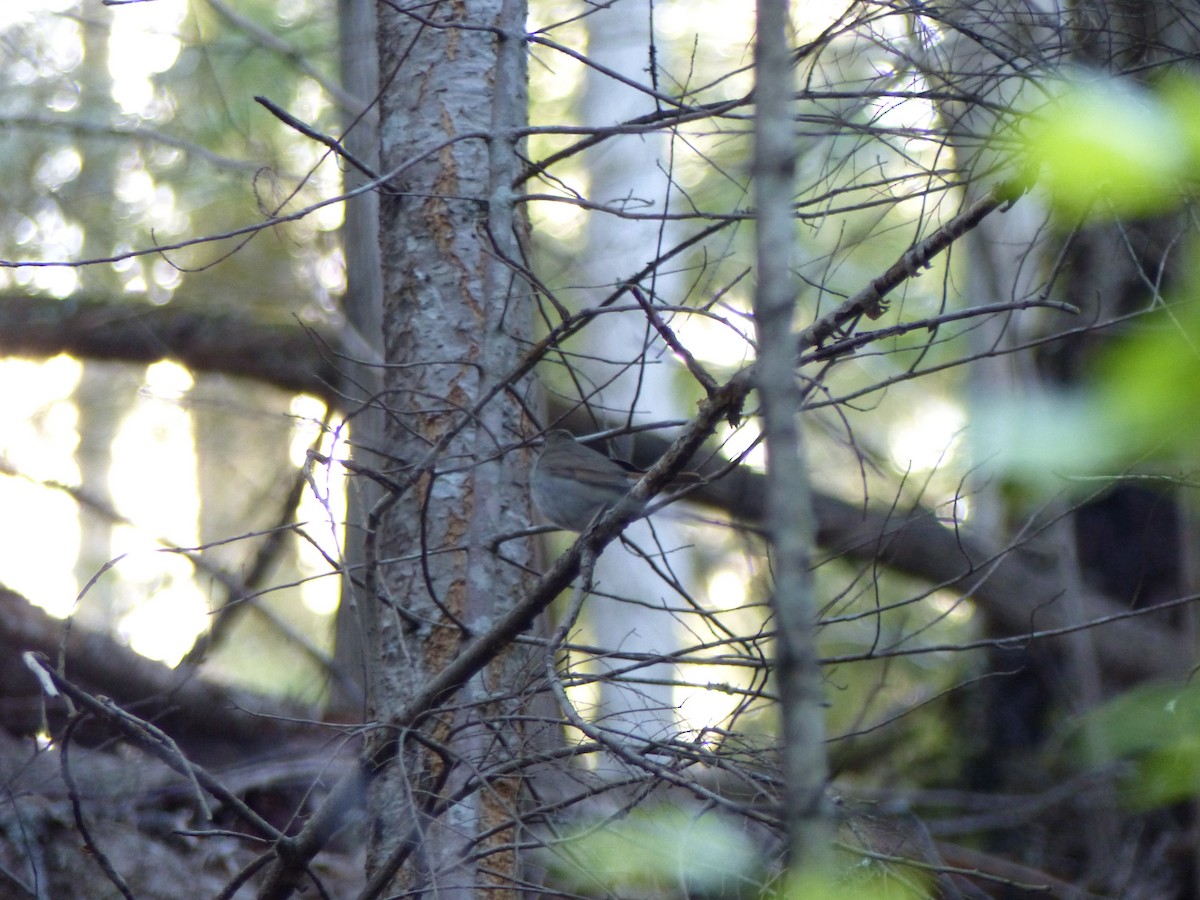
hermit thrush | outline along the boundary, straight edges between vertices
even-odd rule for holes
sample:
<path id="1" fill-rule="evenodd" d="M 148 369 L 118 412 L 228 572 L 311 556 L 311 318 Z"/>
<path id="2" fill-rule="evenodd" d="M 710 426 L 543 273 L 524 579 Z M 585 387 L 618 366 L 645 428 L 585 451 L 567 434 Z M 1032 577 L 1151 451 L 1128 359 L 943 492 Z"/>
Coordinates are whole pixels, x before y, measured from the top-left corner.
<path id="1" fill-rule="evenodd" d="M 532 497 L 535 505 L 544 518 L 560 528 L 577 532 L 583 532 L 601 512 L 615 506 L 644 474 L 633 467 L 627 467 L 578 442 L 566 430 L 553 430 L 545 435 L 545 445 L 534 466 L 531 478 Z M 681 473 L 672 484 L 696 483 L 700 478 L 693 473 Z"/>

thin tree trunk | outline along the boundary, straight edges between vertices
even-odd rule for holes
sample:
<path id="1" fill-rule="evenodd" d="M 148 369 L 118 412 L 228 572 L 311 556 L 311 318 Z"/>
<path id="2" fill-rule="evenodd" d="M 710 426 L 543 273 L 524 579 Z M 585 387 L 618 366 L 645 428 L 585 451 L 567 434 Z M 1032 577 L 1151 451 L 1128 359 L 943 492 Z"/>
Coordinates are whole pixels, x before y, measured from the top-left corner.
<path id="1" fill-rule="evenodd" d="M 588 352 L 572 363 L 583 372 L 587 383 L 605 386 L 590 403 L 637 423 L 680 417 L 678 369 L 656 358 L 652 348 L 657 336 L 639 311 L 608 318 L 603 327 L 585 329 Z M 603 589 L 589 597 L 585 610 L 587 627 L 600 647 L 631 653 L 661 654 L 680 644 L 679 622 L 666 608 L 675 604 L 647 562 L 622 543 L 613 543 L 597 561 L 594 582 Z M 654 100 L 612 77 L 614 71 L 636 82 L 651 83 L 646 70 L 653 41 L 650 4 L 645 0 L 625 1 L 587 17 L 589 57 L 602 68 L 587 69 L 583 120 L 601 129 L 654 112 Z M 643 269 L 656 246 L 671 247 L 679 237 L 675 222 L 633 221 L 605 214 L 588 215 L 585 250 L 575 276 L 591 287 L 580 305 L 594 305 L 620 281 Z M 611 138 L 585 156 L 591 195 L 595 201 L 608 204 L 621 197 L 639 198 L 666 212 L 671 195 L 664 152 L 655 150 L 665 140 L 657 135 L 628 135 Z M 661 739 L 678 729 L 677 699 L 670 683 L 680 677 L 673 664 L 647 665 L 620 678 L 601 678 L 596 718 L 629 737 Z M 662 547 L 682 547 L 689 543 L 669 514 L 655 517 L 653 532 L 647 521 L 633 523 L 624 536 L 648 553 L 654 554 L 656 539 Z M 658 273 L 642 287 L 662 304 L 678 303 L 679 276 Z M 695 575 L 689 550 L 671 554 L 669 564 L 682 585 L 693 588 Z M 602 671 L 622 665 L 600 658 L 594 662 Z M 618 454 L 628 457 L 633 439 Z"/>
<path id="2" fill-rule="evenodd" d="M 110 508 L 114 506 L 109 485 L 113 442 L 141 378 L 141 371 L 104 363 L 85 362 L 74 398 L 78 413 L 77 428 L 79 440 L 75 455 L 81 481 L 95 497 Z M 91 224 L 105 219 L 94 214 L 99 203 L 112 204 L 116 160 L 111 142 L 94 139 L 80 139 L 81 173 L 76 181 L 65 188 L 67 209 L 79 222 L 87 222 L 82 250 L 86 256 L 102 257 L 112 253 L 114 236 Z M 100 7 L 82 19 L 83 59 L 77 76 L 81 106 L 99 118 L 115 115 L 108 51 L 112 12 Z M 79 585 L 85 585 L 113 556 L 113 522 L 88 508 L 80 511 L 80 543 L 74 572 Z M 81 620 L 98 629 L 113 629 L 124 611 L 117 608 L 111 580 L 100 579 L 92 585 L 79 611 Z M 117 288 L 113 270 L 92 268 L 79 270 L 80 288 L 98 293 Z"/>
<path id="3" fill-rule="evenodd" d="M 344 346 L 346 358 L 340 393 L 348 399 L 352 453 L 356 464 L 378 470 L 387 465 L 378 451 L 384 444 L 384 417 L 381 405 L 382 362 L 382 274 L 380 260 L 378 194 L 369 191 L 347 204 L 342 236 L 346 270 L 346 289 L 342 306 L 346 318 Z M 377 169 L 379 165 L 378 109 L 374 102 L 380 86 L 375 36 L 377 26 L 374 0 L 341 0 L 339 8 L 342 86 L 363 103 L 361 110 L 346 110 L 344 144 L 358 158 Z M 384 496 L 378 483 L 366 477 L 352 477 L 347 484 L 347 528 L 345 540 L 346 577 L 342 579 L 341 598 L 336 619 L 335 664 L 359 689 L 365 688 L 365 653 L 360 604 L 368 602 L 361 592 L 365 536 L 363 526 L 370 511 Z M 361 710 L 362 695 L 346 696 L 344 691 L 333 700 L 348 712 Z M 352 167 L 345 168 L 345 188 L 350 191 L 362 184 L 367 176 Z"/>
<path id="4" fill-rule="evenodd" d="M 798 283 L 790 264 L 795 233 L 790 201 L 794 193 L 795 152 L 791 112 L 794 74 L 789 60 L 790 31 L 787 0 L 759 0 L 756 48 L 754 191 L 756 210 L 756 285 L 754 309 L 758 348 L 755 381 L 762 403 L 762 421 L 766 439 L 768 495 L 765 524 L 774 578 L 771 607 L 777 624 L 775 674 L 779 692 L 784 810 L 789 865 L 795 873 L 818 878 L 830 867 L 832 826 L 825 794 L 828 766 L 825 750 L 824 693 L 816 635 L 818 613 L 811 568 L 816 528 L 800 413 L 804 399 L 794 373 L 794 343 L 792 328 Z"/>

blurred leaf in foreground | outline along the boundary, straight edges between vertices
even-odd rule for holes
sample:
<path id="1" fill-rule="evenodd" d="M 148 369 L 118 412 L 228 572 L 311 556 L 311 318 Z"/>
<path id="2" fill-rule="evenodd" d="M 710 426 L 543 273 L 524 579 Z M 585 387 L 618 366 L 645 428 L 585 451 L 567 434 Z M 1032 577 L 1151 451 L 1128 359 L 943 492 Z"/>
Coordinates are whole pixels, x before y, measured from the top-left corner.
<path id="1" fill-rule="evenodd" d="M 666 806 L 654 809 L 636 810 L 624 818 L 599 825 L 581 825 L 567 836 L 568 841 L 547 860 L 548 867 L 561 882 L 587 894 L 598 889 L 615 892 L 622 897 L 682 894 L 741 895 L 762 861 L 750 838 L 732 823 L 713 814 L 701 815 Z"/>
<path id="2" fill-rule="evenodd" d="M 1133 808 L 1148 809 L 1173 803 L 1200 795 L 1200 685 L 1151 685 L 1132 690 L 1085 715 L 1073 730 L 1069 744 L 1072 754 L 1094 769 L 1125 762 L 1129 764 L 1120 777 L 1123 801 Z"/>
<path id="3" fill-rule="evenodd" d="M 1176 102 L 1169 102 L 1125 79 L 1096 76 L 1065 81 L 1049 104 L 1022 119 L 1018 144 L 1026 181 L 1046 189 L 1057 210 L 1066 216 L 1115 217 L 1158 213 L 1178 203 L 1196 156 L 1189 146 L 1189 123 L 1196 127 L 1197 111 L 1182 113 Z"/>

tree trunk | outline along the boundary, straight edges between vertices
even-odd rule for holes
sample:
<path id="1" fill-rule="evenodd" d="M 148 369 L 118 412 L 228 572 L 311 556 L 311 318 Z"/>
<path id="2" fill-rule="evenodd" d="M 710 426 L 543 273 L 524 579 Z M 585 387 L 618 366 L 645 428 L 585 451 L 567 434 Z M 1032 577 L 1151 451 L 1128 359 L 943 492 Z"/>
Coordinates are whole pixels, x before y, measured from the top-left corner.
<path id="1" fill-rule="evenodd" d="M 382 276 L 380 260 L 378 194 L 368 191 L 347 204 L 342 236 L 346 273 L 346 290 L 342 303 L 345 318 L 343 346 L 347 358 L 339 392 L 346 398 L 353 458 L 357 464 L 381 471 L 387 464 L 379 452 L 384 443 L 385 418 L 381 400 L 383 374 L 376 362 L 382 360 Z M 342 579 L 340 601 L 336 619 L 335 666 L 360 692 L 334 694 L 333 703 L 351 715 L 361 712 L 366 665 L 360 604 L 369 602 L 360 590 L 366 540 L 363 528 L 371 509 L 384 497 L 380 485 L 367 477 L 353 477 L 347 481 L 347 530 L 345 540 L 346 577 Z M 346 110 L 343 144 L 357 157 L 378 170 L 379 162 L 378 108 L 373 101 L 379 89 L 375 4 L 370 0 L 343 0 L 339 4 L 340 46 L 343 87 L 362 102 L 362 110 Z M 344 176 L 346 191 L 355 189 L 367 180 L 365 174 L 347 165 Z"/>
<path id="2" fill-rule="evenodd" d="M 80 438 L 75 455 L 81 482 L 102 503 L 114 508 L 109 479 L 113 461 L 112 446 L 142 374 L 139 369 L 85 361 L 74 398 L 78 411 L 77 431 Z M 94 16 L 85 17 L 83 31 L 83 58 L 78 75 L 81 104 L 98 117 L 115 116 L 108 53 L 112 14 L 109 9 L 97 9 Z M 111 143 L 101 140 L 80 140 L 80 176 L 63 191 L 69 211 L 80 222 L 96 223 L 97 204 L 111 204 L 117 161 Z M 96 511 L 80 511 L 80 543 L 75 566 L 76 582 L 82 587 L 113 557 L 113 521 Z M 83 621 L 99 629 L 112 629 L 127 610 L 118 608 L 110 580 L 100 579 L 90 587 L 85 602 L 75 611 Z M 90 292 L 116 291 L 117 281 L 111 268 L 78 270 L 80 287 Z M 115 235 L 90 225 L 84 229 L 83 254 L 102 258 L 112 252 Z"/>
<path id="3" fill-rule="evenodd" d="M 494 535 L 529 526 L 528 449 L 512 447 L 524 431 L 520 408 L 506 392 L 483 398 L 514 365 L 532 327 L 528 289 L 506 261 L 518 259 L 525 225 L 511 202 L 520 141 L 516 131 L 526 122 L 525 4 L 514 0 L 470 0 L 454 16 L 472 28 L 433 28 L 394 8 L 379 7 L 382 169 L 398 172 L 382 190 L 380 223 L 384 294 L 385 397 L 390 478 L 413 486 L 391 495 L 373 538 L 378 581 L 367 590 L 363 610 L 367 632 L 369 717 L 386 727 L 416 691 L 452 659 L 465 638 L 486 628 L 529 586 L 530 543 L 504 543 L 503 557 L 486 546 Z M 504 896 L 517 872 L 510 828 L 519 794 L 514 778 L 489 780 L 488 770 L 518 754 L 524 738 L 511 715 L 521 702 L 521 650 L 503 656 L 455 696 L 454 705 L 423 719 L 420 737 L 377 729 L 370 743 L 376 761 L 386 767 L 371 785 L 369 862 L 373 890 L 383 889 L 399 867 L 404 888 L 436 891 L 439 897 Z"/>
<path id="4" fill-rule="evenodd" d="M 669 359 L 655 358 L 657 336 L 639 311 L 606 318 L 601 327 L 585 328 L 586 353 L 573 363 L 588 384 L 604 385 L 588 402 L 591 408 L 614 410 L 621 418 L 641 423 L 681 417 L 679 372 Z M 586 625 L 599 647 L 630 653 L 662 654 L 680 645 L 679 621 L 667 610 L 675 601 L 644 558 L 622 543 L 613 543 L 597 561 L 594 581 L 601 589 L 590 597 L 585 608 Z M 582 120 L 603 129 L 653 112 L 654 100 L 612 77 L 614 71 L 634 82 L 649 81 L 645 73 L 652 43 L 650 3 L 640 0 L 597 11 L 587 18 L 589 57 L 605 70 L 587 68 Z M 650 260 L 679 240 L 679 228 L 673 222 L 628 220 L 601 212 L 587 217 L 586 249 L 573 276 L 596 289 L 585 292 L 581 306 L 595 305 L 621 281 L 642 270 Z M 671 184 L 663 174 L 669 164 L 659 135 L 625 135 L 611 138 L 585 156 L 592 200 L 609 205 L 623 196 L 664 211 L 670 207 Z M 599 681 L 599 703 L 594 716 L 622 734 L 638 738 L 663 738 L 674 733 L 680 725 L 672 682 L 684 679 L 673 664 L 659 663 Z M 624 536 L 652 558 L 659 547 L 684 547 L 689 542 L 669 513 L 655 518 L 653 531 L 646 521 L 631 524 Z M 680 303 L 679 276 L 656 272 L 642 284 L 647 294 L 663 305 Z M 670 567 L 684 589 L 695 590 L 695 574 L 689 549 L 670 554 Z M 601 657 L 587 662 L 603 671 L 626 666 Z M 618 455 L 627 458 L 636 438 L 625 443 Z"/>

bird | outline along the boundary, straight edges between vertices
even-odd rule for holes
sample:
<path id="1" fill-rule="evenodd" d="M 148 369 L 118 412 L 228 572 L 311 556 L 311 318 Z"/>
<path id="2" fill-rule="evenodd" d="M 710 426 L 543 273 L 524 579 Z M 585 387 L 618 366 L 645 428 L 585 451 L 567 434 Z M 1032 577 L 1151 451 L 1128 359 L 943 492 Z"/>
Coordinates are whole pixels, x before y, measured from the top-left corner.
<path id="1" fill-rule="evenodd" d="M 545 434 L 545 444 L 535 463 L 531 476 L 531 489 L 533 502 L 540 514 L 553 525 L 569 531 L 582 532 L 603 512 L 615 506 L 641 478 L 644 473 L 627 464 L 622 464 L 580 443 L 567 430 L 555 429 Z M 676 477 L 672 484 L 698 483 L 701 479 L 695 473 L 685 472 Z"/>

